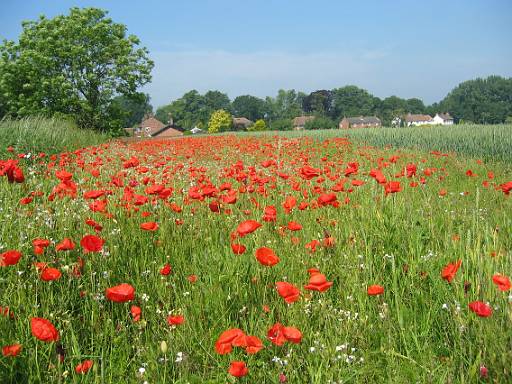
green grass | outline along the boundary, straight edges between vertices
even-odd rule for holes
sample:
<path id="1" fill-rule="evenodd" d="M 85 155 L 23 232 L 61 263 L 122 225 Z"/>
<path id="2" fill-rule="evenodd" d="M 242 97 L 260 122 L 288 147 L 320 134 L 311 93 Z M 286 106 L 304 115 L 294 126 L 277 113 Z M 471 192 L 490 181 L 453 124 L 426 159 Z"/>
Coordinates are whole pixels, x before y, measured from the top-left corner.
<path id="1" fill-rule="evenodd" d="M 107 141 L 110 138 L 106 135 L 97 133 L 91 130 L 82 130 L 77 128 L 73 123 L 57 119 L 39 118 L 35 117 L 16 120 L 0 120 L 0 151 L 4 151 L 7 147 L 12 146 L 16 152 L 37 154 L 42 153 L 53 154 L 97 144 Z"/>
<path id="2" fill-rule="evenodd" d="M 512 199 L 493 186 L 512 180 L 512 175 L 501 162 L 433 155 L 426 151 L 398 148 L 365 148 L 333 138 L 339 131 L 306 132 L 313 137 L 294 138 L 298 133 L 288 133 L 286 138 L 263 135 L 211 136 L 129 144 L 111 143 L 67 156 L 41 164 L 19 161 L 27 177 L 24 184 L 10 184 L 0 177 L 0 252 L 16 248 L 24 253 L 17 266 L 0 267 L 0 306 L 10 306 L 16 319 L 0 317 L 0 345 L 23 343 L 23 351 L 17 358 L 0 357 L 0 383 L 183 383 L 278 383 L 279 373 L 285 373 L 289 383 L 511 383 L 512 308 L 510 292 L 500 292 L 492 282 L 493 273 L 512 274 Z M 327 191 L 343 177 L 348 162 L 358 161 L 359 173 L 348 178 L 363 180 L 366 184 L 337 194 L 341 206 L 284 212 L 282 204 L 286 196 L 294 196 L 300 201 L 316 202 L 320 188 Z M 266 347 L 255 355 L 247 355 L 240 347 L 223 357 L 215 353 L 214 342 L 224 330 L 237 327 L 262 339 Z M 221 214 L 211 212 L 208 197 L 201 201 L 189 198 L 189 188 L 210 182 L 217 187 L 229 181 L 237 192 L 236 204 L 224 204 Z M 30 334 L 30 317 L 50 318 L 59 331 L 66 358 L 62 364 L 56 357 L 56 344 L 39 342 Z M 299 328 L 303 334 L 302 343 L 277 347 L 266 340 L 267 330 L 276 322 Z M 104 252 L 83 254 L 79 244 L 81 237 L 95 232 L 84 221 L 91 217 L 103 226 Z M 247 246 L 247 253 L 237 256 L 231 252 L 230 235 L 241 221 L 251 219 L 261 222 L 263 227 L 237 241 Z M 113 303 L 104 299 L 104 289 L 122 283 L 131 283 L 137 290 L 133 303 Z M 72 172 L 77 195 L 47 199 L 60 182 L 54 175 L 60 167 Z M 388 180 L 400 180 L 404 191 L 388 195 L 367 173 L 380 164 Z M 318 268 L 334 285 L 325 293 L 305 291 L 310 267 Z M 111 190 L 105 212 L 91 212 L 82 192 L 100 189 Z M 273 288 L 276 281 L 289 281 L 301 289 L 301 300 L 288 306 Z M 270 246 L 282 260 L 272 268 L 261 266 L 253 256 L 256 248 Z M 64 273 L 58 281 L 42 282 L 32 262 L 48 262 Z M 479 318 L 467 308 L 469 301 L 488 300 L 495 310 L 490 318 Z M 237 380 L 226 374 L 230 361 L 244 360 L 249 368 L 249 376 Z M 461 258 L 463 265 L 450 285 L 440 277 L 442 267 Z M 323 171 L 323 179 L 302 180 L 298 171 L 306 162 Z M 164 200 L 145 193 L 152 183 L 173 188 L 173 194 Z M 144 205 L 127 204 L 123 196 L 129 183 L 137 194 L 149 197 Z M 333 248 L 320 246 L 313 254 L 304 246 L 313 239 L 321 241 L 328 234 L 336 240 Z M 50 239 L 52 243 L 41 256 L 33 255 L 31 241 L 36 238 Z M 84 376 L 74 374 L 74 366 L 85 359 L 94 359 L 94 369 Z M 54 245 L 66 237 L 74 239 L 76 250 L 56 253 Z M 274 204 L 278 212 L 276 223 L 262 221 L 263 208 Z M 409 162 L 417 164 L 419 174 L 411 179 L 397 176 Z M 185 315 L 185 324 L 172 329 L 165 320 L 169 313 Z M 371 283 L 385 286 L 384 295 L 368 297 L 366 289 Z M 80 255 L 86 262 L 80 278 L 73 277 L 71 271 Z M 134 324 L 129 313 L 132 304 L 142 307 L 142 320 Z M 153 233 L 140 230 L 141 222 L 158 221 L 159 229 Z M 26 206 L 18 202 L 34 190 L 44 193 Z M 280 229 L 293 219 L 304 227 L 296 233 Z M 133 156 L 140 160 L 140 167 L 124 168 L 123 162 Z M 173 274 L 163 277 L 158 272 L 165 263 L 171 263 Z M 479 379 L 479 366 L 489 368 L 489 380 Z M 184 208 L 177 214 L 165 204 L 172 202 Z M 280 167 L 262 167 L 263 161 L 273 159 Z M 194 285 L 186 278 L 194 273 L 199 278 Z M 113 176 L 125 182 L 121 187 L 112 183 Z M 169 346 L 165 354 L 160 348 L 162 340 Z M 90 175 L 94 169 L 101 171 L 97 178 Z M 432 176 L 424 176 L 426 168 L 433 170 Z M 465 175 L 470 168 L 476 176 Z M 277 173 L 291 175 L 286 180 Z"/>

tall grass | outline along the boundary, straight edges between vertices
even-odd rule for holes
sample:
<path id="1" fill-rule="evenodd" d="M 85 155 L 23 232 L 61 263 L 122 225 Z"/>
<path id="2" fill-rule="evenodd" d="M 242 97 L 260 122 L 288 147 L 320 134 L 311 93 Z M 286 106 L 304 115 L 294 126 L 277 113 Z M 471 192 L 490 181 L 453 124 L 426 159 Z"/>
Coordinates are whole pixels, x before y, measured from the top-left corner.
<path id="1" fill-rule="evenodd" d="M 91 130 L 78 129 L 72 122 L 50 118 L 34 117 L 16 120 L 6 120 L 0 121 L 0 150 L 4 151 L 7 147 L 12 146 L 17 152 L 32 153 L 37 153 L 44 152 L 50 154 L 98 144 L 109 139 L 107 135 L 98 133 Z"/>

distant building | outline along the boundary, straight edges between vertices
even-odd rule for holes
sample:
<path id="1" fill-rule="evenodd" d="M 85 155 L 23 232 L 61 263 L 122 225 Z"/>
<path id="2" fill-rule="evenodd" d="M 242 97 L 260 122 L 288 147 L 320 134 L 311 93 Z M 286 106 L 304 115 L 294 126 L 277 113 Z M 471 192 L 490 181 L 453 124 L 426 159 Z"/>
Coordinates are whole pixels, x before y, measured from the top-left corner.
<path id="1" fill-rule="evenodd" d="M 411 113 L 407 114 L 405 118 L 405 122 L 407 126 L 415 126 L 430 125 L 434 124 L 433 118 L 429 115 L 419 114 L 409 114 Z"/>
<path id="2" fill-rule="evenodd" d="M 234 130 L 245 130 L 255 123 L 254 122 L 244 117 L 234 117 L 233 120 L 233 126 Z"/>
<path id="3" fill-rule="evenodd" d="M 293 130 L 301 130 L 305 129 L 305 124 L 309 121 L 311 121 L 315 119 L 315 116 L 298 116 L 300 117 L 295 117 L 293 120 Z"/>
<path id="4" fill-rule="evenodd" d="M 167 126 L 153 116 L 151 115 L 146 115 L 141 123 L 135 128 L 126 128 L 125 131 L 127 131 L 129 135 L 142 138 L 157 137 L 168 137 L 183 136 L 184 129 L 175 125 L 172 118 L 170 116 Z"/>
<path id="5" fill-rule="evenodd" d="M 454 124 L 454 120 L 453 117 L 451 117 L 449 113 L 437 113 L 433 119 L 433 124 L 440 125 L 452 125 Z"/>
<path id="6" fill-rule="evenodd" d="M 381 121 L 378 117 L 374 116 L 362 116 L 358 117 L 354 117 L 344 118 L 340 121 L 339 126 L 340 129 L 357 128 L 372 128 L 381 127 Z"/>

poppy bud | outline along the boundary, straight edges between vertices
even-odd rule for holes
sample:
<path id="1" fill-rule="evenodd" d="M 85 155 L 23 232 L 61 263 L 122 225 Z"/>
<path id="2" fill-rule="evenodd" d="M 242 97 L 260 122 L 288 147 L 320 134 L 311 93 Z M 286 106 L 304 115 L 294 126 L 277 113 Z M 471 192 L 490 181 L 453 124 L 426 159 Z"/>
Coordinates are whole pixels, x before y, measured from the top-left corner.
<path id="1" fill-rule="evenodd" d="M 168 346 L 165 340 L 163 341 L 161 341 L 160 348 L 160 349 L 163 354 L 166 354 L 168 350 Z"/>

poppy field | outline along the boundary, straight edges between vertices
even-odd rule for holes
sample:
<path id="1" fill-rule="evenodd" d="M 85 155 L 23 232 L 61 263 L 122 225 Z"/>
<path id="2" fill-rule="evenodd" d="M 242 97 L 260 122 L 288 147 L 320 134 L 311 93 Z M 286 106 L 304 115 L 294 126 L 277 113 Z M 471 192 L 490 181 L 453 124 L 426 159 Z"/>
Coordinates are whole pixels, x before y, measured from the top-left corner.
<path id="1" fill-rule="evenodd" d="M 128 143 L 110 142 L 58 154 L 22 153 L 11 147 L 0 147 L 0 382 L 5 383 L 379 383 L 503 383 L 512 382 L 512 231 L 512 172 L 503 163 L 435 151 L 369 147 L 343 137 L 306 137 L 226 135 Z"/>

